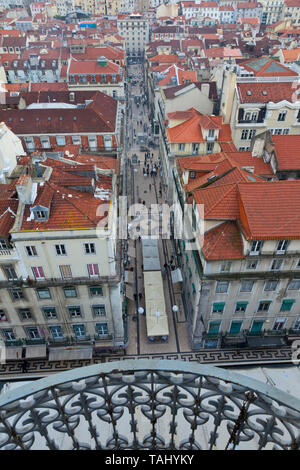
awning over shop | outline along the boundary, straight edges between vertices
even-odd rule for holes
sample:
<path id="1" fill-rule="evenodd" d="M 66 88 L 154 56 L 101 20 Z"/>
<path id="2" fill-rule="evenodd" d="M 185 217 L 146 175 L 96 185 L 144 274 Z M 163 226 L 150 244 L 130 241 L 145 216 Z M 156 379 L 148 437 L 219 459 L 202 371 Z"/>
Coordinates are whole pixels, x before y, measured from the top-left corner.
<path id="1" fill-rule="evenodd" d="M 147 337 L 168 336 L 169 334 L 168 319 L 166 314 L 164 293 L 161 271 L 155 271 L 153 272 L 144 272 L 144 286 L 145 292 L 146 314 Z"/>
<path id="2" fill-rule="evenodd" d="M 61 348 L 63 347 L 51 348 L 49 350 L 49 361 L 71 360 L 78 359 L 91 359 L 93 350 L 92 346 L 88 347 L 71 347 Z"/>
<path id="3" fill-rule="evenodd" d="M 246 342 L 246 338 L 243 336 L 234 336 L 230 337 L 224 337 L 223 340 L 225 344 L 231 345 L 238 344 L 242 344 Z"/>
<path id="4" fill-rule="evenodd" d="M 173 271 L 171 271 L 171 273 L 172 283 L 176 283 L 183 282 L 183 279 L 181 271 L 179 268 L 178 268 Z"/>
<path id="5" fill-rule="evenodd" d="M 158 248 L 158 240 L 156 239 L 142 239 L 142 245 L 143 267 L 143 271 L 160 271 L 161 269 L 159 253 Z"/>
<path id="6" fill-rule="evenodd" d="M 286 345 L 286 341 L 284 337 L 276 336 L 270 336 L 258 337 L 252 336 L 254 337 L 247 337 L 247 342 L 249 347 L 267 347 L 278 346 L 282 346 Z"/>
<path id="7" fill-rule="evenodd" d="M 20 347 L 14 347 L 10 346 L 5 348 L 5 358 L 6 360 L 10 360 L 21 359 L 22 357 L 22 346 Z"/>
<path id="8" fill-rule="evenodd" d="M 26 346 L 26 358 L 43 358 L 47 357 L 46 346 L 46 344 L 41 344 L 43 345 L 34 345 Z"/>

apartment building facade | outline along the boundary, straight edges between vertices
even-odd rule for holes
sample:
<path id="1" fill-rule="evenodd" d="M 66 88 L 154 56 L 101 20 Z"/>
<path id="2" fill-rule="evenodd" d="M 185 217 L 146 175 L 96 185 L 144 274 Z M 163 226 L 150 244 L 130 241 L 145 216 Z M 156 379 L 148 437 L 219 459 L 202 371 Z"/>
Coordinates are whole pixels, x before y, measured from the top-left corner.
<path id="1" fill-rule="evenodd" d="M 238 169 L 244 157 L 236 159 L 228 174 L 228 161 L 224 167 L 223 176 L 199 177 L 198 184 L 194 181 L 189 185 L 182 185 L 182 179 L 176 175 L 176 190 L 174 194 L 175 210 L 174 221 L 180 221 L 183 213 L 183 204 L 189 201 L 193 209 L 185 216 L 185 238 L 177 241 L 178 250 L 184 282 L 184 292 L 188 315 L 191 344 L 193 348 L 206 347 L 237 347 L 241 346 L 256 347 L 272 345 L 282 346 L 300 336 L 299 295 L 300 282 L 299 278 L 300 256 L 299 233 L 291 226 L 284 224 L 299 203 L 297 193 L 299 189 L 299 181 L 266 182 L 261 180 L 252 171 Z M 207 163 L 206 172 L 211 171 L 213 161 Z M 259 200 L 260 211 L 254 210 Z M 296 205 L 291 209 L 290 197 Z M 275 225 L 275 213 L 280 215 Z M 190 174 L 193 174 L 195 167 L 191 166 Z M 201 227 L 201 233 L 196 231 L 196 227 Z M 250 157 L 254 160 L 263 160 Z"/>
<path id="2" fill-rule="evenodd" d="M 300 102 L 297 95 L 298 81 L 298 74 L 292 70 L 271 59 L 262 58 L 244 62 L 233 71 L 229 66 L 224 71 L 224 79 L 221 94 L 221 113 L 225 122 L 230 123 L 233 142 L 238 150 L 249 150 L 251 146 L 251 138 L 269 129 L 271 133 L 276 135 L 299 134 L 300 110 Z"/>
<path id="3" fill-rule="evenodd" d="M 132 13 L 131 15 L 124 17 L 118 18 L 117 23 L 118 30 L 119 34 L 125 38 L 125 43 L 126 51 L 127 55 L 139 56 L 143 56 L 144 52 L 145 46 L 149 41 L 149 22 L 148 18 L 141 15 L 137 13 Z"/>
<path id="4" fill-rule="evenodd" d="M 20 161 L 15 174 L 22 174 L 16 179 L 12 176 L 1 196 L 1 220 L 0 224 L 1 242 L 0 256 L 1 324 L 1 335 L 7 347 L 9 358 L 16 359 L 21 347 L 26 347 L 26 357 L 36 357 L 47 352 L 50 360 L 66 357 L 71 346 L 76 357 L 91 357 L 95 351 L 112 351 L 121 349 L 125 346 L 123 317 L 125 307 L 121 281 L 120 268 L 121 253 L 117 238 L 117 176 L 115 171 L 102 171 L 100 160 L 95 163 L 80 165 L 55 159 L 37 160 L 31 166 L 26 159 L 25 166 Z M 33 351 L 32 346 L 39 347 Z"/>

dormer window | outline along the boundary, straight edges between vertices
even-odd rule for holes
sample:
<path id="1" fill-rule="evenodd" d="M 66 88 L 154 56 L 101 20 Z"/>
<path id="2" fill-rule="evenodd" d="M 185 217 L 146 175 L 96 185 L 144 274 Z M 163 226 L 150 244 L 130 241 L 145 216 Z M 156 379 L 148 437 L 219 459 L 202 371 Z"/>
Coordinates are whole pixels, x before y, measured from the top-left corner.
<path id="1" fill-rule="evenodd" d="M 260 254 L 263 242 L 259 240 L 256 240 L 251 242 L 250 251 L 250 255 L 256 255 Z"/>
<path id="2" fill-rule="evenodd" d="M 276 250 L 276 254 L 283 254 L 285 253 L 288 246 L 289 242 L 288 240 L 279 240 L 277 246 Z"/>
<path id="3" fill-rule="evenodd" d="M 43 219 L 41 220 L 43 220 L 47 218 L 47 214 L 46 211 L 38 210 L 34 213 L 36 214 L 36 218 L 39 220 Z"/>

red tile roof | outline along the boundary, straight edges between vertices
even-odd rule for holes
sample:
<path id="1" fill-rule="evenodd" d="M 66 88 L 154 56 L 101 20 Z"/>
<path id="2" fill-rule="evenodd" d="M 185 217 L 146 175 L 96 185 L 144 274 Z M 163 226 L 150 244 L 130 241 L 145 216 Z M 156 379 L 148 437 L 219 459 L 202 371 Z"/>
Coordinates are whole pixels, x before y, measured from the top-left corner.
<path id="1" fill-rule="evenodd" d="M 110 61 L 109 60 L 106 66 L 102 66 L 98 65 L 97 61 L 91 60 L 71 60 L 68 72 L 68 74 L 79 74 L 83 73 L 88 74 L 115 73 L 113 74 L 121 73 L 121 69 L 120 66 Z"/>
<path id="2" fill-rule="evenodd" d="M 241 227 L 247 239 L 300 239 L 300 181 L 287 181 L 276 181 L 250 184 L 242 183 L 238 185 Z"/>
<path id="3" fill-rule="evenodd" d="M 275 146 L 275 150 L 276 158 L 278 165 L 278 170 L 300 170 L 300 135 L 273 135 L 272 138 Z"/>
<path id="4" fill-rule="evenodd" d="M 32 231 L 41 230 L 60 230 L 81 229 L 96 228 L 98 223 L 104 218 L 104 215 L 100 216 L 97 210 L 100 204 L 109 204 L 109 200 L 102 200 L 94 195 L 93 193 L 72 189 L 67 185 L 72 182 L 72 176 L 70 175 L 69 183 L 65 184 L 66 177 L 64 171 L 54 171 L 53 182 L 51 177 L 49 182 L 45 182 L 43 186 L 39 185 L 36 200 L 32 205 L 26 205 L 25 207 L 23 219 L 20 230 Z M 30 207 L 34 207 L 39 204 L 50 208 L 48 221 L 39 221 L 35 220 L 30 217 Z M 111 194 L 112 188 L 112 179 L 108 176 L 98 175 L 97 182 L 95 183 L 96 187 L 102 188 Z M 80 178 L 79 172 L 81 167 L 77 167 L 77 177 L 76 181 L 86 182 L 86 177 Z M 73 168 L 68 171 L 74 171 L 74 166 Z"/>
<path id="5" fill-rule="evenodd" d="M 202 249 L 202 253 L 205 258 L 209 260 L 216 260 L 239 259 L 243 258 L 243 247 L 240 232 L 235 222 L 228 221 L 228 222 L 223 223 L 205 233 Z"/>
<path id="6" fill-rule="evenodd" d="M 206 188 L 195 190 L 193 193 L 196 204 L 204 204 L 204 215 L 205 219 L 235 220 L 239 217 L 239 207 L 237 194 L 238 194 L 237 184 L 229 184 L 216 187 L 209 186 Z"/>
<path id="7" fill-rule="evenodd" d="M 239 98 L 241 103 L 267 103 L 271 101 L 275 103 L 285 100 L 292 102 L 295 95 L 296 89 L 292 82 L 285 82 L 281 83 L 277 82 L 267 83 L 261 83 L 258 82 L 254 83 L 236 83 Z"/>
<path id="8" fill-rule="evenodd" d="M 201 128 L 201 124 L 206 116 L 197 116 L 197 115 L 182 123 L 170 128 L 165 129 L 170 143 L 176 143 L 199 142 L 205 142 L 205 139 L 203 137 Z M 222 124 L 222 116 L 208 116 L 214 123 L 214 124 L 220 128 L 219 136 L 216 142 L 222 141 L 226 141 L 231 142 L 232 140 L 230 125 L 228 124 Z M 207 120 L 204 124 L 207 125 Z"/>

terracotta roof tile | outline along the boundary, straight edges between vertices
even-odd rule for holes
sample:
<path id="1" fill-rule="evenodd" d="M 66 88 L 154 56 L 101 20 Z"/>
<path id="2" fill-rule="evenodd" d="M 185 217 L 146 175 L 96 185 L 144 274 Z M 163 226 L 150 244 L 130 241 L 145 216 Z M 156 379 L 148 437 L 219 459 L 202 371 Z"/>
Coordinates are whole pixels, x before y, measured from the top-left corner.
<path id="1" fill-rule="evenodd" d="M 223 223 L 205 233 L 202 249 L 202 253 L 205 258 L 209 260 L 220 260 L 239 259 L 243 258 L 243 247 L 240 232 L 235 222 L 228 221 L 228 222 Z"/>
<path id="2" fill-rule="evenodd" d="M 242 225 L 242 229 L 247 238 L 254 239 L 300 239 L 300 181 L 287 181 L 274 181 L 250 184 L 242 183 L 238 184 L 240 211 L 240 217 Z"/>
<path id="3" fill-rule="evenodd" d="M 275 145 L 276 159 L 278 163 L 278 170 L 300 170 L 300 135 L 273 135 L 272 139 Z"/>

